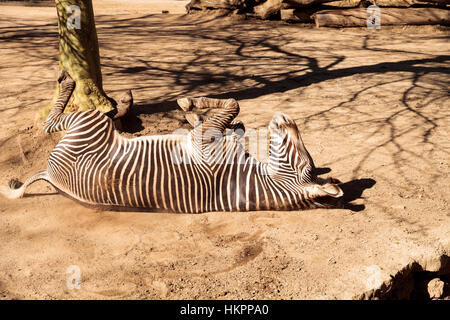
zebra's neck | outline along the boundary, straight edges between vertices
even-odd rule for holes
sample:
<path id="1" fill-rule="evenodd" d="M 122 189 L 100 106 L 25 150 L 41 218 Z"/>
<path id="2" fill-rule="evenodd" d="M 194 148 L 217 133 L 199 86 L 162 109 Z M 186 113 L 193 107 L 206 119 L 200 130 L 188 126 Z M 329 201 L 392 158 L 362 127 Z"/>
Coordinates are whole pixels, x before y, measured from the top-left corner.
<path id="1" fill-rule="evenodd" d="M 301 208 L 304 199 L 300 193 L 298 187 L 294 181 L 282 181 L 274 177 L 271 173 L 270 167 L 268 163 L 259 161 L 247 153 L 245 163 L 236 173 L 236 204 L 233 209 L 237 211 L 264 210 L 289 210 Z M 239 196 L 239 202 L 237 199 Z"/>

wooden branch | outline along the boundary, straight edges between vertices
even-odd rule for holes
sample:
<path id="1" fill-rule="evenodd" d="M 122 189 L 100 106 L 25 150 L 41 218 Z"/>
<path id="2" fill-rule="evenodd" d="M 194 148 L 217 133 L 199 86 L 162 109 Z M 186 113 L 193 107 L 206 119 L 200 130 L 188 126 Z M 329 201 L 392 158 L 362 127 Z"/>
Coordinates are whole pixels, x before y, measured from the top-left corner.
<path id="1" fill-rule="evenodd" d="M 282 20 L 309 22 L 313 21 L 309 16 L 314 12 L 311 10 L 306 10 L 305 7 L 317 5 L 318 4 L 336 1 L 337 0 L 267 0 L 261 3 L 262 0 L 258 0 L 258 5 L 254 6 L 254 11 L 257 16 L 262 19 L 266 19 L 273 15 L 286 9 L 286 10 L 298 8 L 302 8 L 302 11 L 298 10 L 294 15 L 294 11 L 288 11 L 284 12 L 285 19 L 282 18 Z"/>
<path id="2" fill-rule="evenodd" d="M 283 4 L 283 0 L 266 0 L 265 2 L 261 4 L 254 7 L 254 11 L 257 16 L 262 19 L 266 19 L 275 14 L 282 8 Z"/>
<path id="3" fill-rule="evenodd" d="M 191 2 L 186 5 L 186 8 L 188 12 L 193 9 L 206 9 L 210 8 L 217 9 L 227 9 L 231 10 L 244 8 L 246 4 L 246 0 L 191 0 Z"/>
<path id="4" fill-rule="evenodd" d="M 450 24 L 450 10 L 434 8 L 380 8 L 380 25 L 408 25 L 445 24 Z M 317 27 L 325 26 L 344 27 L 357 27 L 366 26 L 368 19 L 372 15 L 364 9 L 358 9 L 334 10 L 328 10 L 320 11 L 314 14 L 313 17 Z"/>
<path id="5" fill-rule="evenodd" d="M 286 21 L 294 22 L 309 23 L 314 22 L 314 20 L 311 16 L 311 15 L 318 10 L 303 8 L 305 9 L 284 9 L 280 10 L 280 12 L 281 20 Z"/>
<path id="6" fill-rule="evenodd" d="M 283 0 L 283 2 L 287 3 L 292 8 L 294 8 L 310 6 L 316 5 L 324 3 L 333 2 L 338 1 L 336 0 Z"/>
<path id="7" fill-rule="evenodd" d="M 415 0 L 418 2 L 433 3 L 443 5 L 450 5 L 450 0 Z"/>

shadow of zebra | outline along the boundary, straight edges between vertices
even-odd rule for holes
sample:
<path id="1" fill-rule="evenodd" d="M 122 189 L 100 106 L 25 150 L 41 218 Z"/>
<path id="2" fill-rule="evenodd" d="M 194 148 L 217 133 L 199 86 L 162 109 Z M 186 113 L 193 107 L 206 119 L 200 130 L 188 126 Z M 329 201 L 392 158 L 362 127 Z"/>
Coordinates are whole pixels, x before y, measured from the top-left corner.
<path id="1" fill-rule="evenodd" d="M 339 184 L 340 188 L 343 190 L 344 194 L 341 200 L 341 205 L 342 203 L 344 209 L 348 209 L 356 212 L 361 211 L 365 209 L 365 205 L 361 204 L 352 204 L 351 202 L 358 199 L 363 198 L 362 195 L 363 191 L 372 187 L 376 184 L 376 180 L 369 178 L 364 178 L 362 179 L 358 179 L 350 181 L 345 183 Z"/>

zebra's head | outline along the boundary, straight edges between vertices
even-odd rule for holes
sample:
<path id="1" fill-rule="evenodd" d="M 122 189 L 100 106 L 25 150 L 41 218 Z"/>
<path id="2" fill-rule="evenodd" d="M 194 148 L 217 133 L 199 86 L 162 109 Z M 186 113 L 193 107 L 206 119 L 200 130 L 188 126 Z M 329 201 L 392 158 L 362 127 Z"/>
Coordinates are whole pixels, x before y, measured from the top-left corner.
<path id="1" fill-rule="evenodd" d="M 317 177 L 316 170 L 311 156 L 305 147 L 297 126 L 293 120 L 285 114 L 277 113 L 274 116 L 269 125 L 270 139 L 270 148 L 268 170 L 272 178 L 285 187 L 297 193 L 301 193 L 303 197 L 319 207 L 332 207 L 338 205 L 338 199 L 343 196 L 343 192 L 338 185 L 339 180 L 332 178 L 324 179 Z"/>

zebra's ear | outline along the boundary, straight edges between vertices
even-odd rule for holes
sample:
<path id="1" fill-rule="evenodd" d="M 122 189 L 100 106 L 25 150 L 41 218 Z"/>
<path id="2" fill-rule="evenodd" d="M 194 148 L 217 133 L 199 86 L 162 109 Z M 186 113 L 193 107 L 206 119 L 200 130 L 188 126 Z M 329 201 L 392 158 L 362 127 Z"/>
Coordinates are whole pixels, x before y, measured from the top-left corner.
<path id="1" fill-rule="evenodd" d="M 338 198 L 342 196 L 344 194 L 342 190 L 338 185 L 329 183 L 327 183 L 323 185 L 316 184 L 312 185 L 310 185 L 306 187 L 308 192 L 312 198 L 330 196 L 334 198 Z"/>

